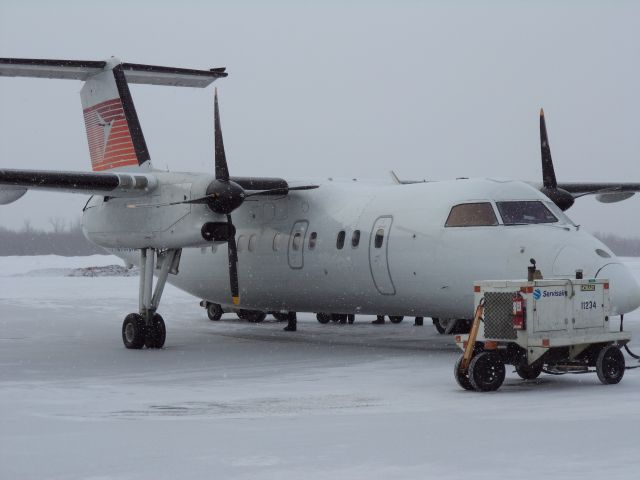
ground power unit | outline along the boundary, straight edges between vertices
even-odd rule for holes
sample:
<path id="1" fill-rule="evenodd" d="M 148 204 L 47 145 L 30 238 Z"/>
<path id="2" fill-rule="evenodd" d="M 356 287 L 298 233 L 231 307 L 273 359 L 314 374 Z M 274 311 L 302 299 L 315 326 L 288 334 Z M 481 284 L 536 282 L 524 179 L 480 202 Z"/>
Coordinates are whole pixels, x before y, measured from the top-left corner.
<path id="1" fill-rule="evenodd" d="M 625 369 L 625 359 L 619 348 L 629 342 L 631 335 L 627 332 L 612 331 L 609 324 L 610 301 L 608 280 L 598 279 L 568 279 L 480 281 L 474 284 L 476 313 L 470 334 L 455 336 L 456 343 L 465 352 L 455 364 L 454 376 L 461 387 L 469 390 L 490 391 L 498 389 L 505 379 L 505 365 L 513 365 L 520 378 L 529 380 L 537 378 L 544 371 L 551 373 L 581 373 L 595 370 L 601 382 L 605 384 L 616 384 L 622 379 Z"/>

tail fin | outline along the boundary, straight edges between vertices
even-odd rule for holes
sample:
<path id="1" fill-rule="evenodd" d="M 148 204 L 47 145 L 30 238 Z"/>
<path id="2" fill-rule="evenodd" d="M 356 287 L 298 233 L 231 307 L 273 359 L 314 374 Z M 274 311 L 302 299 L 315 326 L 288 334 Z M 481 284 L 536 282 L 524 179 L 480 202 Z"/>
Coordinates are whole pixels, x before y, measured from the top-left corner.
<path id="1" fill-rule="evenodd" d="M 100 171 L 133 166 L 137 167 L 150 168 L 150 155 L 139 122 L 135 108 L 121 64 L 118 63 L 111 68 L 89 77 L 80 92 L 92 166 L 93 171 Z"/>
<path id="2" fill-rule="evenodd" d="M 176 86 L 205 87 L 218 78 L 227 76 L 224 68 L 205 70 L 197 70 L 124 63 L 115 58 L 104 61 L 47 60 L 0 58 L 0 76 L 18 76 L 84 80 L 85 84 L 81 90 L 81 98 L 92 166 L 93 171 L 134 168 L 151 168 L 150 157 L 128 85 L 128 83 L 139 83 Z"/>

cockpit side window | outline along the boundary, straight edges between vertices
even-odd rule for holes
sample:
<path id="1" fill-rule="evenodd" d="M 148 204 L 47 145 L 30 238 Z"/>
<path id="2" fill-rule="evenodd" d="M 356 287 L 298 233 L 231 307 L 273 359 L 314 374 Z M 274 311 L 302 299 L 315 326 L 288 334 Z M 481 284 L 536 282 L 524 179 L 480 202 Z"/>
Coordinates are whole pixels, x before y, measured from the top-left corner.
<path id="1" fill-rule="evenodd" d="M 544 202 L 545 204 L 558 219 L 560 223 L 563 223 L 568 225 L 575 226 L 575 224 L 556 204 L 551 201 L 547 201 L 549 202 Z"/>
<path id="2" fill-rule="evenodd" d="M 505 201 L 496 203 L 505 225 L 531 224 L 554 223 L 558 223 L 558 218 L 540 201 Z"/>
<path id="3" fill-rule="evenodd" d="M 446 227 L 459 227 L 482 226 L 494 226 L 499 224 L 491 203 L 485 202 L 481 203 L 469 203 L 457 205 L 452 208 L 445 224 Z"/>

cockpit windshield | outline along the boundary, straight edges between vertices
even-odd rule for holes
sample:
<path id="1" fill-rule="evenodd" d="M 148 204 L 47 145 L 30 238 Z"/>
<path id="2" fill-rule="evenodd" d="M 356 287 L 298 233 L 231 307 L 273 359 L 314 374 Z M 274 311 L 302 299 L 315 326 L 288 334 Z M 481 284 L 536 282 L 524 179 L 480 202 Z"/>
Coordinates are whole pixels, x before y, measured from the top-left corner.
<path id="1" fill-rule="evenodd" d="M 454 206 L 451 210 L 445 224 L 446 227 L 460 227 L 483 226 L 494 226 L 499 224 L 491 204 L 487 202 L 480 203 L 467 203 Z"/>
<path id="2" fill-rule="evenodd" d="M 496 203 L 504 224 L 507 225 L 531 224 L 556 223 L 560 220 L 540 201 L 500 201 Z"/>
<path id="3" fill-rule="evenodd" d="M 545 204 L 551 211 L 559 220 L 559 222 L 568 225 L 573 226 L 577 226 L 554 202 L 550 201 L 546 201 Z"/>

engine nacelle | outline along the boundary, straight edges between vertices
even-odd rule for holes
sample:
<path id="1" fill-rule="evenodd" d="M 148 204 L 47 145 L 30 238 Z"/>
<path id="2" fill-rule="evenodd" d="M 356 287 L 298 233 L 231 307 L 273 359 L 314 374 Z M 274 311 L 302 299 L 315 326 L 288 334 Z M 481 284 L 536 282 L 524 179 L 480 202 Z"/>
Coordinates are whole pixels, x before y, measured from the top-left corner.
<path id="1" fill-rule="evenodd" d="M 623 201 L 633 196 L 636 192 L 617 192 L 615 193 L 606 193 L 596 194 L 596 198 L 599 202 L 606 203 L 614 203 L 618 202 Z"/>
<path id="2" fill-rule="evenodd" d="M 26 193 L 27 189 L 20 187 L 6 186 L 2 186 L 0 189 L 0 205 L 5 205 L 14 202 L 20 198 Z"/>
<path id="3" fill-rule="evenodd" d="M 144 197 L 128 198 L 104 197 L 94 196 L 88 203 L 84 210 L 83 221 L 83 229 L 86 237 L 95 244 L 108 248 L 153 248 L 160 249 L 210 246 L 212 241 L 203 237 L 202 226 L 209 222 L 226 223 L 226 217 L 212 212 L 206 204 L 179 203 L 171 205 L 167 204 L 185 201 L 202 196 L 210 183 L 212 178 L 197 178 L 193 176 L 176 174 L 165 174 L 168 178 L 160 183 L 152 193 Z"/>

